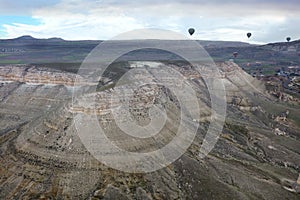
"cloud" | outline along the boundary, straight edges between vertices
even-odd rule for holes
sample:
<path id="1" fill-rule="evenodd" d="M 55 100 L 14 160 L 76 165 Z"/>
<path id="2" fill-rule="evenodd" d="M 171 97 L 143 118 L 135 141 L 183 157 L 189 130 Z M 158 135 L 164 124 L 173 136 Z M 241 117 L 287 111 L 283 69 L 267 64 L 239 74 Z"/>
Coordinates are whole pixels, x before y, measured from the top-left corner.
<path id="1" fill-rule="evenodd" d="M 54 6 L 36 10 L 32 12 L 32 17 L 38 20 L 41 23 L 37 25 L 28 25 L 15 23 L 11 25 L 3 25 L 8 37 L 17 37 L 21 34 L 31 35 L 35 37 L 40 37 L 44 38 L 53 37 L 61 37 L 74 40 L 81 39 L 98 39 L 109 38 L 117 33 L 145 27 L 146 26 L 134 18 L 126 15 L 122 9 L 112 7 L 108 8 L 98 7 L 94 8 L 82 2 L 75 4 L 68 1 L 64 1 Z M 87 5 L 90 9 L 83 10 Z"/>
<path id="2" fill-rule="evenodd" d="M 138 0 L 140 1 L 132 0 L 84 0 L 26 0 L 20 1 L 0 0 L 0 13 L 5 14 L 16 14 L 20 15 L 27 14 L 39 9 L 43 10 L 46 8 L 58 8 L 65 5 L 65 9 L 74 9 L 75 12 L 85 12 L 85 9 L 89 9 L 99 7 L 113 7 L 135 12 L 140 12 L 145 14 L 149 13 L 153 14 L 154 13 L 161 15 L 185 15 L 190 14 L 190 15 L 202 13 L 212 16 L 237 16 L 237 14 L 246 15 L 268 13 L 279 13 L 289 15 L 295 15 L 300 16 L 299 10 L 300 8 L 300 4 L 299 0 L 263 0 L 265 1 L 257 0 L 238 0 L 240 1 L 232 0 L 150 0 Z"/>
<path id="3" fill-rule="evenodd" d="M 25 15 L 32 14 L 30 13 L 34 10 L 43 8 L 55 5 L 56 4 L 60 1 L 58 0 L 24 0 L 20 1 L 4 0 L 0 0 L 0 11 L 1 15 Z"/>
<path id="4" fill-rule="evenodd" d="M 263 0 L 265 1 L 257 0 L 238 0 L 240 1 L 232 0 L 165 0 L 138 0 L 140 1 L 133 0 L 125 0 L 121 1 L 111 0 L 101 0 L 103 1 L 98 1 L 100 5 L 106 6 L 110 6 L 121 7 L 127 10 L 133 10 L 136 12 L 140 12 L 145 14 L 150 13 L 156 13 L 161 16 L 168 15 L 168 16 L 173 15 L 181 16 L 190 14 L 191 18 L 194 14 L 198 15 L 200 13 L 207 16 L 215 16 L 219 17 L 230 16 L 245 16 L 257 14 L 278 14 L 293 15 L 300 16 L 299 10 L 300 8 L 300 4 L 299 0 Z"/>
<path id="5" fill-rule="evenodd" d="M 183 33 L 187 34 L 186 30 L 190 27 L 194 27 L 196 31 L 194 38 L 197 39 L 249 41 L 245 36 L 248 31 L 253 32 L 253 36 L 250 41 L 259 43 L 266 42 L 283 40 L 288 34 L 293 38 L 299 38 L 300 29 L 298 25 L 300 22 L 300 3 L 296 0 L 290 0 L 284 1 L 274 0 L 260 1 L 256 0 L 252 1 L 214 0 L 188 0 L 184 1 L 156 0 L 149 1 L 143 0 L 138 1 L 128 0 L 121 1 L 109 0 L 88 1 L 78 0 L 63 0 L 59 2 L 55 1 L 50 1 L 44 5 L 40 4 L 34 5 L 30 0 L 32 7 L 30 10 L 32 17 L 41 23 L 34 25 L 16 24 L 18 23 L 3 25 L 7 38 L 16 37 L 23 35 L 30 35 L 43 38 L 56 37 L 75 40 L 80 39 L 108 39 L 118 34 L 123 32 L 141 28 L 161 28 Z"/>

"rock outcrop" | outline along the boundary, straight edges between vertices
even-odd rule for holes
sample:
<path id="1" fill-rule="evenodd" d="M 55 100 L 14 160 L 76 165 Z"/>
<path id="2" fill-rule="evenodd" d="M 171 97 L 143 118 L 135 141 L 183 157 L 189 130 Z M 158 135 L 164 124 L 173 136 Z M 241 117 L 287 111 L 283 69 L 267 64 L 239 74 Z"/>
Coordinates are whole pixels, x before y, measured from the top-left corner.
<path id="1" fill-rule="evenodd" d="M 0 170 L 0 199 L 143 199 L 238 199 L 299 199 L 298 189 L 299 183 L 295 187 L 295 181 L 299 175 L 300 160 L 299 155 L 299 129 L 291 122 L 290 128 L 283 131 L 287 134 L 283 137 L 274 134 L 277 123 L 271 116 L 271 111 L 280 109 L 287 110 L 286 105 L 284 109 L 265 92 L 263 83 L 244 73 L 236 64 L 228 62 L 219 64 L 221 76 L 227 91 L 227 117 L 223 131 L 212 152 L 204 159 L 199 158 L 199 150 L 209 125 L 210 111 L 209 94 L 200 75 L 189 66 L 171 66 L 180 71 L 191 85 L 195 86 L 201 112 L 198 119 L 192 120 L 200 124 L 194 142 L 178 160 L 163 169 L 147 174 L 131 174 L 112 169 L 95 159 L 83 145 L 77 133 L 73 118 L 79 113 L 92 114 L 96 112 L 99 122 L 112 142 L 120 148 L 133 152 L 153 151 L 169 143 L 176 133 L 180 109 L 175 97 L 165 88 L 152 85 L 142 87 L 132 95 L 130 111 L 133 119 L 142 124 L 147 124 L 149 107 L 154 104 L 159 104 L 165 107 L 168 119 L 160 134 L 141 140 L 125 134 L 116 125 L 110 111 L 123 103 L 111 97 L 118 90 L 126 93 L 127 85 L 117 85 L 112 88 L 85 95 L 72 104 L 72 94 L 65 86 L 73 86 L 75 75 L 48 70 L 42 70 L 25 66 L 2 68 L 1 76 L 3 81 L 9 81 L 0 86 L 1 99 L 0 104 Z M 293 111 L 298 111 L 296 107 L 289 109 L 288 122 L 293 115 Z M 39 84 L 25 84 L 29 78 Z M 92 104 L 88 104 L 91 99 L 95 100 Z"/>
<path id="2" fill-rule="evenodd" d="M 75 74 L 63 72 L 62 71 L 54 70 L 46 68 L 39 68 L 32 66 L 26 66 L 22 65 L 18 66 L 11 65 L 9 66 L 0 66 L 0 82 L 17 82 L 29 84 L 44 85 L 57 85 L 74 86 L 75 82 L 79 82 L 83 83 L 84 82 L 82 78 Z"/>

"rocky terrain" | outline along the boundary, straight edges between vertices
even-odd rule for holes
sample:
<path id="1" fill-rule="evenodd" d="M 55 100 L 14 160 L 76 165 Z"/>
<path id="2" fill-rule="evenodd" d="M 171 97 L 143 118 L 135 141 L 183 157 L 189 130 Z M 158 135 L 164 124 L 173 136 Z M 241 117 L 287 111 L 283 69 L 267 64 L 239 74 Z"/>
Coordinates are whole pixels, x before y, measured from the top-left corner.
<path id="1" fill-rule="evenodd" d="M 97 91 L 81 98 L 96 98 L 96 104 L 92 107 L 72 102 L 72 90 L 76 76 L 74 74 L 46 68 L 35 67 L 30 65 L 12 65 L 0 67 L 0 168 L 0 199 L 144 199 L 286 199 L 299 199 L 300 147 L 300 128 L 297 122 L 300 109 L 299 104 L 287 104 L 277 99 L 267 92 L 263 83 L 246 74 L 237 64 L 230 62 L 222 62 L 217 64 L 221 72 L 221 78 L 225 84 L 227 95 L 227 116 L 223 131 L 213 151 L 205 159 L 200 159 L 198 154 L 209 124 L 210 111 L 209 94 L 201 76 L 187 64 L 180 65 L 160 63 L 157 68 L 167 65 L 179 71 L 195 87 L 202 114 L 195 120 L 200 125 L 193 143 L 181 157 L 171 165 L 152 173 L 127 173 L 112 169 L 96 160 L 86 149 L 78 136 L 74 123 L 74 117 L 79 113 L 96 114 L 100 124 L 104 127 L 109 138 L 120 147 L 130 151 L 141 152 L 159 148 L 167 143 L 173 138 L 177 128 L 179 109 L 177 101 L 168 90 L 157 86 L 144 86 L 137 91 L 132 99 L 131 113 L 138 123 L 147 124 L 149 119 L 147 113 L 152 104 L 164 105 L 170 120 L 159 135 L 150 140 L 141 140 L 122 134 L 115 123 L 111 111 L 122 102 L 110 101 L 113 90 L 127 91 L 126 85 L 113 85 L 114 79 L 107 77 Z M 131 62 L 129 67 L 141 67 L 140 62 Z M 158 63 L 148 62 L 150 66 Z"/>
<path id="2" fill-rule="evenodd" d="M 73 86 L 77 76 L 75 74 L 67 73 L 62 73 L 61 71 L 48 69 L 39 68 L 32 66 L 31 67 L 24 65 L 14 66 L 10 65 L 12 66 L 0 66 L 0 81 L 3 82 L 16 82 L 28 84 L 47 85 L 58 85 Z"/>

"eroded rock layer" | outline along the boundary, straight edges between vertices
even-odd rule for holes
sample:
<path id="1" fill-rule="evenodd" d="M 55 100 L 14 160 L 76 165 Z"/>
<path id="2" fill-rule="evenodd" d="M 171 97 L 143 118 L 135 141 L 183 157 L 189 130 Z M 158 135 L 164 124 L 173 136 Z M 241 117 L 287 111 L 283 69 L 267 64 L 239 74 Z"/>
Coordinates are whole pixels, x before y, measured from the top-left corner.
<path id="1" fill-rule="evenodd" d="M 0 139 L 0 199 L 167 199 L 299 199 L 299 182 L 300 158 L 299 146 L 300 132 L 292 117 L 299 111 L 299 107 L 293 107 L 293 111 L 286 105 L 281 105 L 267 94 L 262 83 L 243 72 L 235 63 L 219 63 L 220 77 L 215 77 L 223 80 L 227 94 L 227 117 L 223 131 L 213 151 L 204 159 L 198 158 L 199 150 L 208 127 L 211 114 L 210 109 L 210 97 L 201 75 L 188 65 L 178 66 L 169 65 L 182 74 L 196 91 L 201 112 L 195 121 L 200 125 L 193 143 L 181 157 L 171 165 L 155 172 L 143 174 L 131 174 L 112 169 L 99 162 L 88 152 L 78 136 L 73 119 L 79 112 L 88 115 L 95 114 L 108 137 L 118 146 L 129 151 L 143 152 L 159 148 L 170 142 L 176 133 L 180 106 L 172 93 L 163 87 L 150 85 L 140 88 L 131 99 L 130 113 L 137 122 L 144 125 L 149 122 L 148 111 L 152 104 L 164 105 L 169 120 L 160 134 L 150 139 L 140 140 L 123 134 L 114 121 L 112 111 L 122 103 L 111 98 L 116 90 L 126 91 L 126 86 L 121 85 L 111 89 L 101 90 L 82 97 L 87 99 L 91 98 L 96 100 L 91 107 L 86 104 L 72 103 L 72 93 L 68 86 L 74 85 L 74 75 L 60 72 L 41 71 L 27 66 L 9 66 L 0 68 L 0 78 L 3 82 L 0 88 L 0 116 L 1 120 Z M 276 113 L 285 112 L 289 109 L 289 114 L 283 118 L 276 118 Z M 282 136 L 275 133 L 277 129 L 286 132 Z"/>

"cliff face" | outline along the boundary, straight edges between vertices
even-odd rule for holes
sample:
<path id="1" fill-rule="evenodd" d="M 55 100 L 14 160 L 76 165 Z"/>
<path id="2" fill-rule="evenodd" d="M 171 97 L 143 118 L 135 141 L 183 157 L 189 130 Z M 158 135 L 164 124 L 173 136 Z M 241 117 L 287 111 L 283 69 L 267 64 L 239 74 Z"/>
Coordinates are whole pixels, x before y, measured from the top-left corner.
<path id="1" fill-rule="evenodd" d="M 201 95 L 208 95 L 203 92 L 204 91 L 208 92 L 202 77 L 204 75 L 208 78 L 213 78 L 222 80 L 226 91 L 226 98 L 228 103 L 242 109 L 250 111 L 258 108 L 255 102 L 255 97 L 250 99 L 248 93 L 259 95 L 264 95 L 268 97 L 264 84 L 243 71 L 239 66 L 231 62 L 227 62 L 225 63 L 218 63 L 218 67 L 220 71 L 219 77 L 211 71 L 208 66 L 202 69 L 202 74 L 187 65 L 179 67 L 174 65 L 171 66 L 182 74 L 184 78 L 192 82 L 197 90 L 203 94 Z M 81 104 L 73 104 L 70 108 L 70 112 L 77 113 L 83 112 L 88 113 L 95 112 L 99 115 L 108 113 L 110 107 L 118 107 L 122 102 L 111 101 L 112 95 L 113 93 L 123 91 L 126 95 L 126 90 L 130 91 L 130 88 L 122 85 L 100 92 L 93 93 L 81 98 Z M 153 86 L 145 87 L 135 96 L 134 101 L 138 102 L 138 99 L 142 99 L 145 107 L 146 105 L 150 105 L 157 95 L 162 93 L 162 88 L 158 88 Z M 202 110 L 206 116 L 209 112 L 208 103 L 208 96 L 205 96 L 206 103 L 200 102 Z M 146 64 L 151 65 L 151 62 L 132 62 L 131 64 L 135 69 L 137 66 L 142 67 Z M 153 66 L 159 70 L 164 68 L 165 65 L 157 63 L 153 63 Z M 94 99 L 97 103 L 90 105 L 87 103 L 83 103 L 90 99 Z M 149 78 L 147 77 L 139 77 L 143 75 L 139 75 L 138 79 Z M 136 104 L 137 108 L 140 104 Z"/>
<path id="2" fill-rule="evenodd" d="M 199 159 L 199 150 L 207 130 L 211 113 L 210 106 L 210 97 L 201 75 L 194 71 L 188 66 L 170 66 L 180 71 L 191 85 L 195 87 L 201 112 L 198 119 L 192 120 L 200 124 L 194 142 L 180 158 L 172 164 L 156 172 L 145 174 L 131 174 L 112 169 L 97 161 L 83 145 L 77 133 L 73 119 L 78 113 L 97 114 L 99 122 L 112 142 L 120 148 L 135 152 L 151 151 L 167 144 L 172 140 L 177 130 L 180 109 L 174 94 L 161 86 L 147 85 L 136 91 L 132 97 L 130 111 L 133 120 L 142 125 L 146 125 L 149 121 L 148 110 L 154 104 L 160 104 L 166 111 L 168 119 L 160 134 L 141 140 L 124 134 L 116 124 L 111 111 L 123 103 L 113 97 L 114 92 L 119 91 L 125 94 L 130 90 L 126 85 L 122 85 L 85 95 L 72 104 L 72 93 L 65 86 L 73 86 L 75 75 L 56 71 L 24 66 L 12 67 L 13 66 L 1 67 L 0 104 L 0 167 L 1 185 L 0 199 L 45 199 L 49 198 L 80 199 L 90 198 L 95 199 L 210 199 L 298 199 L 299 181 L 297 181 L 300 164 L 299 155 L 299 131 L 290 117 L 300 109 L 293 107 L 284 123 L 280 123 L 271 117 L 273 110 L 287 110 L 287 104 L 283 107 L 266 94 L 263 84 L 245 73 L 236 64 L 228 62 L 218 64 L 221 71 L 220 79 L 224 82 L 227 93 L 227 116 L 225 126 L 213 151 L 204 159 Z M 277 135 L 273 132 L 279 126 L 285 135 Z M 92 105 L 87 103 L 92 99 L 96 99 Z"/>
<path id="3" fill-rule="evenodd" d="M 33 66 L 0 66 L 0 81 L 5 82 L 16 81 L 22 83 L 33 84 L 48 85 L 46 84 L 58 85 L 73 86 L 77 76 L 75 74 L 67 73 L 59 71 L 55 71 L 50 69 L 44 68 L 37 68 Z"/>

